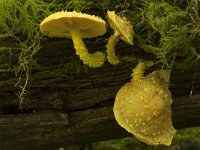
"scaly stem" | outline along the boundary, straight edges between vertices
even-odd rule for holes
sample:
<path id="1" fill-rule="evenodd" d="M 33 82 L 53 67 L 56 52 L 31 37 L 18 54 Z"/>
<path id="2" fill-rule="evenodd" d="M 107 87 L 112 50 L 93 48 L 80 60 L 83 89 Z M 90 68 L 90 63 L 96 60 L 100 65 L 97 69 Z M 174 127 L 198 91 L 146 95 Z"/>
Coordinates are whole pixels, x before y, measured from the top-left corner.
<path id="1" fill-rule="evenodd" d="M 146 68 L 150 67 L 154 65 L 154 62 L 152 61 L 139 61 L 136 67 L 132 69 L 132 72 L 131 77 L 132 77 L 131 81 L 134 81 L 142 78 L 144 74 Z M 163 75 L 162 75 L 163 77 L 165 76 Z"/>
<path id="2" fill-rule="evenodd" d="M 72 39 L 74 44 L 74 48 L 76 49 L 76 53 L 80 58 L 83 62 L 85 64 L 89 66 L 89 67 L 98 68 L 96 67 L 101 67 L 106 60 L 106 55 L 102 52 L 100 52 L 98 51 L 92 54 L 90 54 L 85 46 L 84 42 L 83 41 L 79 30 L 77 29 L 72 29 L 71 32 Z"/>
<path id="3" fill-rule="evenodd" d="M 140 61 L 134 69 L 132 69 L 132 72 L 131 77 L 132 77 L 131 81 L 134 81 L 142 78 L 145 70 L 145 63 Z"/>
<path id="4" fill-rule="evenodd" d="M 107 46 L 106 45 L 107 49 L 106 51 L 107 53 L 107 58 L 109 63 L 115 65 L 119 63 L 119 59 L 116 55 L 115 52 L 115 46 L 119 40 L 120 37 L 119 32 L 116 31 L 114 35 L 113 35 L 109 38 Z"/>

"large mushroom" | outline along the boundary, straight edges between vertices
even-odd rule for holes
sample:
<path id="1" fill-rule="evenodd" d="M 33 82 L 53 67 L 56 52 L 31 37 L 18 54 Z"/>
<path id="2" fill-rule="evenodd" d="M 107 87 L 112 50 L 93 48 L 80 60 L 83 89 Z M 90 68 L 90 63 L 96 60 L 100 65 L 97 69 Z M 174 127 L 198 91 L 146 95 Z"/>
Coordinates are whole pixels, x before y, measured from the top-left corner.
<path id="1" fill-rule="evenodd" d="M 53 14 L 52 14 L 43 20 L 40 25 L 40 29 L 43 34 L 49 37 L 63 37 L 72 39 L 74 44 L 74 48 L 76 49 L 76 53 L 84 63 L 91 67 L 95 68 L 97 67 L 101 67 L 106 60 L 106 54 L 98 51 L 92 54 L 89 53 L 82 39 L 83 38 L 91 38 L 103 35 L 106 31 L 106 25 L 105 21 L 98 17 L 87 14 L 80 13 L 76 12 L 71 12 L 61 11 Z"/>
<path id="2" fill-rule="evenodd" d="M 115 46 L 119 40 L 120 39 L 121 39 L 125 42 L 131 45 L 133 45 L 133 31 L 131 23 L 124 17 L 123 18 L 116 15 L 115 12 L 116 11 L 108 11 L 107 14 L 108 20 L 110 25 L 114 31 L 114 35 L 111 36 L 108 41 L 107 48 L 107 56 L 108 62 L 114 65 L 118 64 L 119 62 L 119 58 L 116 56 L 115 51 Z"/>
<path id="3" fill-rule="evenodd" d="M 134 71 L 133 69 L 133 76 L 137 76 L 130 82 L 125 84 L 117 93 L 113 109 L 115 118 L 120 126 L 121 126 L 131 133 L 138 139 L 150 145 L 157 145 L 159 144 L 170 145 L 173 137 L 175 135 L 176 131 L 172 124 L 171 115 L 171 108 L 172 100 L 170 92 L 168 89 L 170 77 L 170 70 L 165 70 L 155 71 L 151 73 L 144 77 L 142 75 L 145 64 L 141 62 L 138 65 Z"/>

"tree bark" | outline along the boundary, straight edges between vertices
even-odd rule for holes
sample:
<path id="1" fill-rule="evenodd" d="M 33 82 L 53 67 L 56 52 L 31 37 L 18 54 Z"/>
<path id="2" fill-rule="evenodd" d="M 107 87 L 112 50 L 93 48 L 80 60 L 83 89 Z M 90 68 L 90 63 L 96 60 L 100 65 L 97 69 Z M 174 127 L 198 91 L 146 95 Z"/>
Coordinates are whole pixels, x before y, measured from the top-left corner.
<path id="1" fill-rule="evenodd" d="M 0 149 L 19 150 L 33 149 L 35 150 L 54 149 L 60 146 L 89 143 L 101 140 L 105 140 L 131 136 L 131 135 L 119 126 L 116 122 L 114 118 L 112 109 L 115 96 L 117 92 L 123 84 L 130 81 L 130 76 L 132 68 L 136 65 L 137 60 L 133 59 L 129 61 L 123 61 L 122 59 L 120 64 L 115 66 L 105 63 L 102 68 L 92 69 L 84 66 L 76 55 L 70 40 L 62 39 L 51 39 L 42 41 L 42 47 L 35 57 L 38 65 L 31 68 L 31 74 L 26 94 L 26 104 L 24 109 L 18 110 L 19 102 L 17 94 L 20 90 L 19 85 L 23 86 L 25 80 L 23 76 L 18 86 L 14 86 L 19 80 L 19 76 L 16 76 L 15 72 L 11 71 L 5 71 L 0 73 Z M 173 123 L 176 129 L 200 126 L 200 65 L 198 64 L 186 71 L 180 70 L 172 70 L 170 89 L 174 100 L 172 108 L 173 110 Z M 7 40 L 0 44 L 1 47 L 11 48 L 11 52 L 7 51 L 0 52 L 0 64 L 7 66 L 17 65 L 19 54 L 18 48 L 15 42 L 11 40 Z M 122 57 L 128 55 L 134 58 L 151 58 L 151 56 L 142 52 L 137 46 L 130 46 L 121 42 L 116 48 L 117 53 Z M 99 41 L 85 40 L 87 46 L 91 52 L 105 49 L 105 41 L 102 37 Z M 149 68 L 146 73 L 156 69 L 157 68 Z"/>

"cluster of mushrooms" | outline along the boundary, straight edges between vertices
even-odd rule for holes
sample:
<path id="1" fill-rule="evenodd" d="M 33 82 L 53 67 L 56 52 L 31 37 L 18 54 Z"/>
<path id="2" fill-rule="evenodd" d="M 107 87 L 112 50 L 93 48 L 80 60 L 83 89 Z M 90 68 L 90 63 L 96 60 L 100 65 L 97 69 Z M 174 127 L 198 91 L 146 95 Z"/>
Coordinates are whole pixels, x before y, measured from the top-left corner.
<path id="1" fill-rule="evenodd" d="M 133 70 L 131 82 L 126 83 L 118 92 L 116 96 L 113 110 L 115 118 L 119 125 L 131 133 L 138 139 L 150 145 L 157 145 L 159 144 L 170 145 L 173 137 L 175 135 L 176 131 L 172 124 L 171 108 L 172 100 L 170 91 L 168 89 L 170 81 L 170 70 L 163 70 L 155 71 L 145 76 L 143 74 L 148 63 L 141 61 Z M 98 51 L 93 54 L 89 53 L 82 39 L 83 38 L 91 38 L 100 36 L 106 33 L 106 24 L 104 20 L 96 16 L 75 12 L 60 11 L 49 16 L 42 21 L 40 25 L 40 29 L 43 35 L 50 37 L 63 37 L 72 39 L 76 53 L 84 63 L 90 67 L 96 68 L 102 66 L 107 59 L 109 63 L 115 65 L 119 63 L 119 59 L 115 53 L 115 45 L 120 39 L 133 46 L 133 31 L 131 23 L 124 17 L 123 18 L 116 15 L 114 11 L 107 11 L 108 22 L 114 31 L 114 34 L 109 38 L 106 51 L 107 55 L 103 52 Z"/>

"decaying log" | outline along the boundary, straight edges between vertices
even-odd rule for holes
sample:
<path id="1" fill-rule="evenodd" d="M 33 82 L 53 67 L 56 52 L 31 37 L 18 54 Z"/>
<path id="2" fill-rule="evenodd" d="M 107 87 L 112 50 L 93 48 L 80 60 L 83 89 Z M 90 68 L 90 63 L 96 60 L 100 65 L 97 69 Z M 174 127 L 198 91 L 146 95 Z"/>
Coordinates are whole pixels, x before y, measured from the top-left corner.
<path id="1" fill-rule="evenodd" d="M 48 149 L 48 150 L 63 146 L 88 143 L 103 140 L 125 137 L 130 135 L 116 123 L 113 114 L 112 108 L 115 96 L 122 85 L 129 81 L 132 68 L 136 65 L 137 60 L 123 61 L 117 66 L 113 66 L 107 63 L 102 68 L 92 69 L 84 66 L 76 55 L 70 40 L 62 39 L 51 39 L 42 43 L 42 47 L 36 56 L 39 67 L 31 69 L 31 77 L 27 88 L 26 103 L 25 109 L 21 110 L 18 109 L 19 101 L 17 94 L 20 90 L 19 86 L 15 86 L 19 79 L 13 71 L 1 72 L 0 75 L 0 149 L 3 150 L 15 150 L 37 149 L 41 150 Z M 173 106 L 173 122 L 176 129 L 198 126 L 200 125 L 200 64 L 196 64 L 193 68 L 185 71 L 181 70 L 172 70 L 170 89 L 172 93 L 174 101 Z M 133 58 L 149 58 L 150 56 L 143 53 L 136 47 L 129 46 L 120 42 L 116 49 L 120 56 L 126 56 L 127 54 Z M 2 42 L 0 46 L 9 47 L 13 50 L 11 54 L 5 52 L 0 54 L 0 63 L 5 64 L 6 60 L 9 60 L 8 65 L 17 63 L 17 58 L 19 54 L 17 50 L 15 51 L 17 45 L 13 41 L 7 42 Z M 88 40 L 86 43 L 93 53 L 97 49 L 105 49 L 105 41 L 95 42 Z M 22 78 L 20 85 L 24 84 L 24 78 Z M 150 68 L 147 73 L 155 69 L 156 68 Z M 189 96 L 192 89 L 192 97 Z"/>
<path id="2" fill-rule="evenodd" d="M 112 106 L 105 106 L 97 108 L 90 108 L 83 110 L 69 112 L 65 111 L 55 110 L 49 110 L 36 112 L 27 114 L 9 115 L 1 115 L 0 121 L 1 125 L 0 130 L 0 139 L 1 149 L 17 149 L 21 150 L 32 149 L 54 149 L 59 146 L 67 146 L 75 144 L 81 144 L 93 142 L 103 140 L 119 138 L 131 135 L 119 126 L 114 119 L 113 115 Z M 176 98 L 173 107 L 173 119 L 174 125 L 177 129 L 187 127 L 198 126 L 200 123 L 200 103 L 199 99 L 186 99 L 182 98 L 177 100 L 176 102 Z"/>

